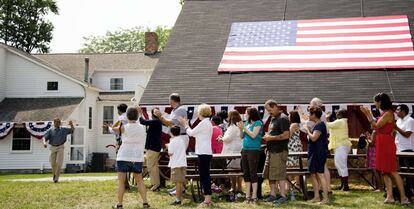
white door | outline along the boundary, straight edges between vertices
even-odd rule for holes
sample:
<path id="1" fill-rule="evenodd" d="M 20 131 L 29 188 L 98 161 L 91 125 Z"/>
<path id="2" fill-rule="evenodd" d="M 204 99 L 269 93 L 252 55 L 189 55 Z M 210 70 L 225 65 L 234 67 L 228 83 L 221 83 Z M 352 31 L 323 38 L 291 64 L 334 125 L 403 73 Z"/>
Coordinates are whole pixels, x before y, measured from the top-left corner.
<path id="1" fill-rule="evenodd" d="M 70 138 L 68 139 L 69 143 L 68 150 L 68 158 L 67 164 L 85 164 L 86 159 L 85 146 L 85 128 L 83 127 L 78 127 L 78 125 L 75 129 L 73 134 L 67 136 Z"/>

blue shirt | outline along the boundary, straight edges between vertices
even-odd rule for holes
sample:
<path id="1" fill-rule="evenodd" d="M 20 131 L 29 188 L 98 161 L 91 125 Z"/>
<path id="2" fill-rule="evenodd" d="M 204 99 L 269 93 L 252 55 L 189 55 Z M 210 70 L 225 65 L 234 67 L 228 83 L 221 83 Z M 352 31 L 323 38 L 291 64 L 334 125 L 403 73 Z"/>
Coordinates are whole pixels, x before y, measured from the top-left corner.
<path id="1" fill-rule="evenodd" d="M 258 120 L 251 124 L 247 122 L 244 123 L 245 127 L 250 131 L 253 132 L 254 128 L 258 126 L 260 127 L 260 130 L 256 137 L 254 139 L 250 137 L 247 133 L 243 132 L 243 150 L 260 150 L 261 148 L 261 144 L 263 128 L 263 123 L 259 120 Z"/>
<path id="2" fill-rule="evenodd" d="M 71 134 L 72 132 L 73 131 L 69 128 L 54 128 L 54 127 L 50 129 L 45 133 L 44 138 L 47 140 L 45 141 L 49 141 L 49 144 L 53 146 L 57 146 L 61 145 L 65 143 L 67 139 L 67 135 Z"/>
<path id="3" fill-rule="evenodd" d="M 308 152 L 309 156 L 313 156 L 315 154 L 320 155 L 326 157 L 328 148 L 327 137 L 327 131 L 326 126 L 324 122 L 320 122 L 314 126 L 313 131 L 317 131 L 321 133 L 319 137 L 316 141 L 309 140 L 308 143 Z"/>

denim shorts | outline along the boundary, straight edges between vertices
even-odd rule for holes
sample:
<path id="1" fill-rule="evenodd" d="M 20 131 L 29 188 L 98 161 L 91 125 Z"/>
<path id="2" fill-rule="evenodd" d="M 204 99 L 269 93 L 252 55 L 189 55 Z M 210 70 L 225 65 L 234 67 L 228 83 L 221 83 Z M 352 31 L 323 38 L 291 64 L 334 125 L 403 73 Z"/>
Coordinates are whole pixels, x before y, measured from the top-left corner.
<path id="1" fill-rule="evenodd" d="M 135 162 L 121 161 L 117 161 L 116 164 L 116 168 L 117 172 L 125 172 L 142 173 L 143 163 L 144 162 Z"/>

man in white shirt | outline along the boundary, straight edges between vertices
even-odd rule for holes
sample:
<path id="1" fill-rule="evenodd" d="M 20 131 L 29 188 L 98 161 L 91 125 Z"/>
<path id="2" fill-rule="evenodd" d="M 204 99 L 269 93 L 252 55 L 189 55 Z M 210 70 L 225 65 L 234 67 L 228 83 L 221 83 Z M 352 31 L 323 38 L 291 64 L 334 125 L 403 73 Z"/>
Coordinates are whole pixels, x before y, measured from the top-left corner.
<path id="1" fill-rule="evenodd" d="M 396 111 L 398 118 L 396 124 L 395 130 L 397 131 L 396 138 L 397 151 L 400 152 L 413 152 L 414 148 L 414 134 L 413 136 L 414 128 L 414 119 L 408 114 L 409 112 L 408 106 L 404 104 L 402 104 L 397 107 Z"/>
<path id="2" fill-rule="evenodd" d="M 396 113 L 398 117 L 395 128 L 396 132 L 396 136 L 395 141 L 397 148 L 397 152 L 414 152 L 414 120 L 409 114 L 409 110 L 408 105 L 402 104 L 396 108 Z M 414 167 L 414 163 L 412 158 L 405 158 L 401 157 L 399 160 L 399 167 Z M 406 179 L 406 191 L 414 188 L 413 179 L 414 178 L 408 177 Z"/>

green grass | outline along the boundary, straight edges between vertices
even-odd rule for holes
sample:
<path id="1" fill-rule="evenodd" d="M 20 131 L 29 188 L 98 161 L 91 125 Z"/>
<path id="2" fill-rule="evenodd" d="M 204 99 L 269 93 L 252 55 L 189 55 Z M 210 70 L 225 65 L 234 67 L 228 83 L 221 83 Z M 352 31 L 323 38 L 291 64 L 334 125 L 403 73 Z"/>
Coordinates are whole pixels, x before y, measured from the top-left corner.
<path id="1" fill-rule="evenodd" d="M 22 175 L 0 175 L 0 208 L 5 208 L 9 209 L 16 208 L 26 209 L 51 208 L 110 208 L 116 201 L 116 191 L 117 181 L 71 182 L 61 182 L 57 184 L 50 182 L 12 182 L 7 180 L 22 178 L 35 178 L 50 177 L 50 174 L 44 174 Z M 369 209 L 414 208 L 414 205 L 403 207 L 399 205 L 383 205 L 383 200 L 382 193 L 373 193 L 366 185 L 358 185 L 352 184 L 353 191 L 349 192 L 334 191 L 334 195 L 329 205 L 321 206 L 300 200 L 291 202 L 288 204 L 280 206 L 280 208 L 337 208 L 365 208 Z M 183 205 L 179 207 L 173 207 L 168 204 L 175 199 L 168 195 L 165 188 L 158 193 L 148 192 L 149 200 L 152 208 L 166 209 L 173 208 L 194 208 L 199 204 L 192 202 L 188 191 Z M 241 202 L 231 203 L 218 200 L 216 196 L 213 208 L 233 209 L 246 208 L 250 209 L 269 208 L 276 208 L 272 204 L 260 202 L 258 205 L 247 205 Z M 128 209 L 142 208 L 142 203 L 138 197 L 138 193 L 134 190 L 125 194 L 124 201 L 124 207 Z M 89 174 L 64 174 L 61 176 L 101 176 L 116 175 L 113 173 L 93 173 Z M 167 185 L 171 188 L 171 183 Z M 268 191 L 265 187 L 265 193 Z M 147 186 L 150 183 L 146 182 Z"/>

